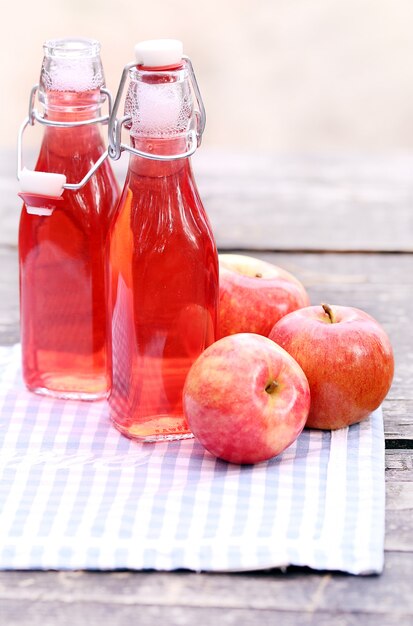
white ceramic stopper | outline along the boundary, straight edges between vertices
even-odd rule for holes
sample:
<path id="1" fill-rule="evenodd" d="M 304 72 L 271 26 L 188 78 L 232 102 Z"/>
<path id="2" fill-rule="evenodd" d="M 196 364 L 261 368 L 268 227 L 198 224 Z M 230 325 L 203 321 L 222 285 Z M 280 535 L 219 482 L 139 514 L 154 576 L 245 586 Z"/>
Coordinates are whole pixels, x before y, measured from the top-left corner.
<path id="1" fill-rule="evenodd" d="M 44 216 L 48 216 L 52 215 L 54 210 L 53 208 L 39 207 L 32 207 L 28 205 L 26 205 L 26 210 L 28 214 L 33 215 Z"/>
<path id="2" fill-rule="evenodd" d="M 160 67 L 174 65 L 181 63 L 183 54 L 183 45 L 180 40 L 170 39 L 161 39 L 157 40 L 149 40 L 138 43 L 135 47 L 135 56 L 137 64 L 149 67 Z"/>
<path id="3" fill-rule="evenodd" d="M 66 176 L 62 174 L 35 171 L 24 168 L 23 169 L 20 174 L 19 180 L 20 182 L 20 189 L 22 192 L 53 197 L 60 197 L 64 191 L 63 187 L 66 183 Z"/>

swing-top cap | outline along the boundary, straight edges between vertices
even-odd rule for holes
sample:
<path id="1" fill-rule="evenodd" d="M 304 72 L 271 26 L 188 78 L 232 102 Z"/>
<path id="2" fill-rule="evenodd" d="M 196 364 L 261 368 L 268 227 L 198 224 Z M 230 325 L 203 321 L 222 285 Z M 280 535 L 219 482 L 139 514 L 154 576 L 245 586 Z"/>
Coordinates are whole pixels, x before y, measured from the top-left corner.
<path id="1" fill-rule="evenodd" d="M 29 170 L 30 169 L 24 168 L 19 172 L 20 191 L 18 194 L 25 204 L 27 213 L 40 216 L 50 216 L 63 199 L 62 196 L 66 182 L 66 176 L 61 174 Z"/>
<path id="2" fill-rule="evenodd" d="M 62 174 L 37 171 L 30 170 L 24 167 L 19 177 L 21 192 L 43 195 L 51 197 L 60 197 L 63 193 L 66 182 L 66 176 Z"/>
<path id="3" fill-rule="evenodd" d="M 183 44 L 180 40 L 172 39 L 159 39 L 155 40 L 149 40 L 143 41 L 135 45 L 135 58 L 138 65 L 154 68 L 161 67 L 167 67 L 181 64 L 183 55 Z"/>

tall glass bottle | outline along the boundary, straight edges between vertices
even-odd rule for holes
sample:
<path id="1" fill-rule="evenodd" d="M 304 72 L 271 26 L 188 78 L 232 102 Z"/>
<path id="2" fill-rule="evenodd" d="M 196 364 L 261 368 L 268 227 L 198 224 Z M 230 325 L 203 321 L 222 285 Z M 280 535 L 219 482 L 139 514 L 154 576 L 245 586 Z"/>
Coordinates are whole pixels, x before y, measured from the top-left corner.
<path id="1" fill-rule="evenodd" d="M 20 293 L 21 331 L 24 381 L 31 391 L 58 397 L 91 400 L 106 397 L 110 386 L 110 375 L 107 348 L 107 292 L 105 286 L 104 245 L 119 195 L 118 187 L 108 159 L 104 161 L 85 185 L 78 184 L 105 153 L 105 146 L 99 129 L 100 111 L 105 96 L 103 71 L 100 56 L 100 43 L 89 39 L 62 39 L 45 42 L 38 97 L 45 110 L 42 116 L 32 111 L 45 128 L 35 172 L 61 173 L 68 182 L 60 198 L 49 199 L 48 192 L 39 194 L 37 182 L 42 180 L 42 175 L 29 176 L 29 192 L 21 194 L 25 202 L 21 215 L 19 233 Z"/>
<path id="2" fill-rule="evenodd" d="M 122 147 L 132 152 L 126 180 L 111 235 L 110 245 L 113 379 L 109 401 L 111 417 L 116 427 L 127 436 L 143 441 L 151 441 L 190 437 L 190 432 L 182 412 L 182 390 L 188 370 L 195 359 L 216 337 L 218 289 L 218 272 L 217 253 L 212 231 L 198 192 L 188 155 L 195 150 L 202 122 L 194 106 L 194 97 L 191 82 L 195 80 L 189 59 L 182 58 L 182 43 L 168 40 L 143 43 L 137 46 L 138 65 L 129 69 L 129 85 L 123 122 L 129 127 L 131 147 Z"/>

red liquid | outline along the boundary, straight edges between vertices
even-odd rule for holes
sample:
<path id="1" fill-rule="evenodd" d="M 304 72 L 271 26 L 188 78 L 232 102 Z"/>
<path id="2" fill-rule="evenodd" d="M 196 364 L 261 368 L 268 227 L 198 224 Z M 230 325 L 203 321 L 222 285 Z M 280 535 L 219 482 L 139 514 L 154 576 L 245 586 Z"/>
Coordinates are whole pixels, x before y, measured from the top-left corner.
<path id="1" fill-rule="evenodd" d="M 61 397 L 93 399 L 106 396 L 111 385 L 107 349 L 107 302 L 104 263 L 106 238 L 118 196 L 118 186 L 107 159 L 85 186 L 77 192 L 65 190 L 63 200 L 49 217 L 29 215 L 24 207 L 21 215 L 19 237 L 21 327 L 24 381 L 30 390 Z M 98 125 L 69 128 L 46 127 L 36 170 L 64 173 L 68 183 L 78 183 L 105 149 Z M 96 92 L 82 93 L 57 92 L 48 96 L 48 102 L 54 105 L 47 115 L 55 120 L 70 121 L 89 118 L 96 115 L 96 109 L 91 110 L 90 105 L 96 97 Z"/>
<path id="2" fill-rule="evenodd" d="M 147 441 L 191 436 L 182 412 L 182 390 L 188 370 L 195 359 L 216 337 L 218 285 L 217 253 L 210 226 L 197 191 L 188 159 L 171 162 L 149 161 L 132 155 L 128 175 L 111 236 L 110 253 L 111 277 L 113 378 L 109 402 L 112 419 L 119 430 L 128 436 Z"/>

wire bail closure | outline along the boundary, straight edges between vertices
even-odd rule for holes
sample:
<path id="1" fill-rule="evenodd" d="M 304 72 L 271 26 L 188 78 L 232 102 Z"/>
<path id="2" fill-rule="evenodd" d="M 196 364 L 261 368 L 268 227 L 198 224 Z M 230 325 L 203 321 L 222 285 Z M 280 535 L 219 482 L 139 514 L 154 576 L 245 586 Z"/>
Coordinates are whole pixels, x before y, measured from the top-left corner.
<path id="1" fill-rule="evenodd" d="M 18 134 L 17 155 L 17 177 L 20 182 L 23 169 L 23 136 L 25 131 L 28 126 L 34 126 L 35 122 L 48 126 L 66 128 L 90 125 L 99 123 L 103 124 L 107 124 L 110 119 L 112 111 L 112 98 L 110 92 L 105 88 L 101 87 L 100 90 L 104 96 L 108 103 L 109 114 L 90 119 L 72 122 L 64 122 L 49 120 L 39 113 L 35 107 L 36 97 L 39 85 L 37 84 L 32 87 L 30 94 L 28 115 L 24 120 L 20 127 Z M 106 149 L 79 183 L 65 183 L 62 189 L 77 191 L 85 185 L 99 168 L 108 156 L 108 149 Z"/>
<path id="2" fill-rule="evenodd" d="M 177 160 L 192 156 L 201 144 L 203 134 L 206 122 L 206 115 L 204 106 L 199 88 L 190 58 L 184 54 L 182 58 L 186 63 L 189 73 L 189 77 L 198 107 L 195 111 L 196 123 L 196 130 L 192 129 L 187 133 L 187 151 L 178 154 L 164 155 L 144 152 L 122 142 L 121 138 L 122 132 L 122 128 L 126 123 L 131 121 L 131 116 L 126 115 L 118 119 L 117 115 L 121 101 L 125 85 L 127 81 L 129 70 L 137 66 L 136 61 L 126 64 L 122 72 L 121 78 L 110 116 L 108 128 L 108 151 L 109 157 L 113 160 L 118 160 L 123 151 L 127 151 L 138 156 L 149 159 L 164 161 Z"/>

